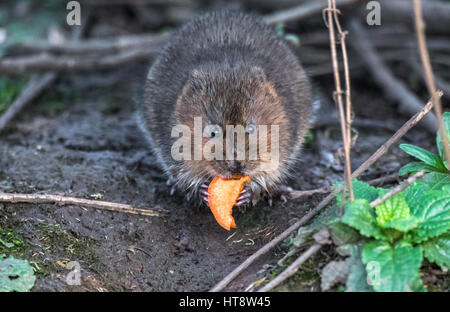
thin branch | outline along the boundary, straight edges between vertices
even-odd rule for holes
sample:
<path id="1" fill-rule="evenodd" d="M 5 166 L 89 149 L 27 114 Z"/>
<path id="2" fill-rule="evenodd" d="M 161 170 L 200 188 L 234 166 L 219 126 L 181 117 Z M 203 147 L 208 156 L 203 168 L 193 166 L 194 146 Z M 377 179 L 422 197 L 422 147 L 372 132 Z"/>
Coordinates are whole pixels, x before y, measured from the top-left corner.
<path id="1" fill-rule="evenodd" d="M 135 208 L 130 205 L 94 200 L 90 200 L 78 198 L 55 195 L 29 194 L 20 194 L 0 193 L 0 202 L 17 203 L 50 203 L 48 204 L 55 203 L 61 205 L 69 205 L 86 206 L 98 209 L 135 214 L 145 216 L 160 216 L 168 211 L 163 210 L 157 210 L 149 208 L 145 209 Z"/>
<path id="2" fill-rule="evenodd" d="M 422 108 L 422 110 L 417 113 L 404 124 L 401 128 L 372 155 L 357 169 L 353 172 L 352 177 L 355 178 L 361 175 L 365 171 L 382 156 L 387 153 L 391 146 L 397 142 L 412 128 L 420 121 L 425 117 L 428 112 L 433 108 L 433 104 L 431 100 Z M 435 96 L 442 97 L 442 92 L 438 91 Z"/>
<path id="3" fill-rule="evenodd" d="M 422 177 L 425 173 L 424 171 L 420 171 L 410 177 L 404 182 L 391 189 L 390 191 L 381 197 L 371 202 L 370 205 L 373 208 L 382 203 L 393 196 L 401 192 L 407 188 L 409 186 L 415 182 Z"/>
<path id="4" fill-rule="evenodd" d="M 356 37 L 351 42 L 353 47 L 364 61 L 369 69 L 376 83 L 380 86 L 387 96 L 400 103 L 400 108 L 404 113 L 411 114 L 416 112 L 423 107 L 420 100 L 412 93 L 408 89 L 405 84 L 394 77 L 392 73 L 376 53 L 371 43 L 368 39 L 368 35 L 361 24 L 357 21 L 353 20 L 350 25 L 351 34 Z M 434 134 L 437 129 L 437 119 L 432 113 L 424 118 L 423 122 L 426 129 Z"/>
<path id="5" fill-rule="evenodd" d="M 346 33 L 342 31 L 337 14 L 338 12 L 335 0 L 328 0 L 328 9 L 326 9 L 328 16 L 328 23 L 330 39 L 332 62 L 336 89 L 335 91 L 337 103 L 338 104 L 344 148 L 345 160 L 344 180 L 345 182 L 343 192 L 343 205 L 345 200 L 346 187 L 348 190 L 351 202 L 354 199 L 351 174 L 350 147 L 351 149 L 351 111 L 350 88 L 350 84 L 347 53 L 345 41 Z M 346 109 L 344 110 L 342 98 L 342 94 L 339 69 L 337 57 L 334 29 L 334 22 L 339 34 L 344 66 L 346 103 Z"/>
<path id="6" fill-rule="evenodd" d="M 43 53 L 35 55 L 21 57 L 7 58 L 0 59 L 0 71 L 11 73 L 20 74 L 32 70 L 49 70 L 57 72 L 66 71 L 92 71 L 113 68 L 132 61 L 147 59 L 159 51 L 160 46 L 149 46 L 130 49 L 112 55 L 88 56 L 57 56 L 47 53 Z"/>
<path id="7" fill-rule="evenodd" d="M 276 246 L 300 227 L 307 223 L 334 199 L 338 191 L 334 191 L 326 197 L 314 208 L 295 223 L 262 247 L 242 263 L 226 276 L 209 291 L 213 292 L 218 292 L 222 290 L 241 273 L 258 259 Z M 429 112 L 432 108 L 432 102 L 430 101 L 424 106 L 420 112 L 416 114 L 409 120 L 385 143 L 358 168 L 353 172 L 352 177 L 357 178 L 377 160 L 385 154 L 393 144 L 397 142 Z M 442 96 L 442 93 L 437 92 L 438 96 Z"/>
<path id="8" fill-rule="evenodd" d="M 303 253 L 290 265 L 285 270 L 263 287 L 257 291 L 260 292 L 267 292 L 271 290 L 293 275 L 297 272 L 299 267 L 308 259 L 319 251 L 323 245 L 329 243 L 328 237 L 329 237 L 328 231 L 325 229 L 323 229 L 319 233 L 315 234 L 316 243 L 312 245 L 312 246 Z M 318 236 L 320 236 L 320 240 L 316 238 Z"/>
<path id="9" fill-rule="evenodd" d="M 295 7 L 284 10 L 270 14 L 265 16 L 265 21 L 269 24 L 275 24 L 281 22 L 287 22 L 297 20 L 304 19 L 322 11 L 327 5 L 325 0 L 315 0 L 308 3 L 299 5 Z M 361 2 L 361 0 L 337 0 L 337 5 L 342 6 L 358 2 Z"/>
<path id="10" fill-rule="evenodd" d="M 425 77 L 429 93 L 432 98 L 434 108 L 438 120 L 439 130 L 445 157 L 450 166 L 450 148 L 448 138 L 444 126 L 442 116 L 442 107 L 441 102 L 439 97 L 435 97 L 434 95 L 436 92 L 436 87 L 433 73 L 428 50 L 427 47 L 424 27 L 425 29 L 422 13 L 421 0 L 414 0 L 414 13 L 417 38 L 419 46 L 419 50 L 423 66 L 425 73 Z"/>
<path id="11" fill-rule="evenodd" d="M 7 49 L 8 51 L 21 50 L 30 51 L 34 53 L 52 53 L 59 54 L 63 53 L 68 54 L 92 54 L 107 53 L 109 54 L 122 51 L 127 49 L 151 46 L 156 46 L 161 47 L 168 38 L 169 34 L 165 33 L 163 34 L 147 34 L 133 35 L 119 36 L 112 38 L 94 38 L 82 40 L 75 42 L 71 41 L 59 43 L 51 43 L 47 41 L 31 41 L 10 45 Z"/>

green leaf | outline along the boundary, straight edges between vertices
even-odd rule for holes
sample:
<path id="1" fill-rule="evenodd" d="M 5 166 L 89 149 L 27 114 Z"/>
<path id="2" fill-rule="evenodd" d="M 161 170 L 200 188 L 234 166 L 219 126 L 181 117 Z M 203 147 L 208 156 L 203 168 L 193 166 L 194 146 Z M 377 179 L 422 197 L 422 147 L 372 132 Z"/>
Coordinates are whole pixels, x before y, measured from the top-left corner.
<path id="1" fill-rule="evenodd" d="M 448 172 L 447 171 L 445 167 L 441 158 L 426 150 L 417 146 L 409 144 L 403 144 L 399 145 L 400 148 L 401 149 L 408 154 L 418 159 L 423 161 L 425 163 L 438 169 L 436 171 Z"/>
<path id="2" fill-rule="evenodd" d="M 421 180 L 416 182 L 403 191 L 406 201 L 409 207 L 419 207 L 424 201 L 424 196 L 431 191 L 435 190 L 438 191 L 438 190 L 443 191 L 445 187 L 450 187 L 450 174 L 445 174 L 433 172 L 425 175 Z"/>
<path id="3" fill-rule="evenodd" d="M 375 291 L 388 292 L 399 292 L 420 290 L 422 285 L 420 280 L 419 269 L 422 263 L 423 257 L 422 247 L 419 246 L 415 247 L 408 243 L 404 242 L 400 242 L 393 247 L 386 242 L 369 242 L 364 247 L 362 255 L 362 261 L 366 266 L 367 275 Z"/>
<path id="4" fill-rule="evenodd" d="M 402 176 L 407 174 L 419 172 L 419 171 L 423 170 L 426 172 L 435 172 L 437 168 L 434 167 L 423 162 L 411 162 L 400 168 L 399 172 L 399 176 Z"/>
<path id="5" fill-rule="evenodd" d="M 413 230 L 413 241 L 419 243 L 429 238 L 431 238 L 440 235 L 450 230 L 450 193 L 444 190 L 442 191 L 432 191 L 428 192 L 422 197 L 420 201 L 412 201 L 413 205 L 411 207 L 411 212 L 418 220 L 418 224 L 417 228 Z"/>
<path id="6" fill-rule="evenodd" d="M 16 259 L 11 257 L 0 261 L 0 292 L 5 292 L 16 291 L 23 292 L 28 291 L 34 286 L 35 278 L 34 272 L 28 261 L 24 260 Z"/>
<path id="7" fill-rule="evenodd" d="M 370 206 L 369 202 L 364 199 L 355 199 L 354 201 L 346 204 L 345 214 L 342 218 L 342 222 L 356 229 L 363 235 L 369 237 L 373 237 L 377 239 L 385 240 L 387 238 L 381 230 L 377 223 L 373 210 Z"/>
<path id="8" fill-rule="evenodd" d="M 440 236 L 431 239 L 427 241 L 423 244 L 424 254 L 425 257 L 432 262 L 434 262 L 442 267 L 450 267 L 450 232 L 446 232 L 446 233 Z"/>
<path id="9" fill-rule="evenodd" d="M 402 232 L 406 232 L 413 228 L 417 227 L 417 219 L 411 216 L 409 207 L 402 193 L 400 193 L 393 196 L 382 203 L 376 206 L 375 209 L 377 216 L 377 222 L 380 227 L 387 228 L 392 228 Z"/>
<path id="10" fill-rule="evenodd" d="M 365 199 L 369 201 L 370 202 L 374 200 L 378 197 L 378 189 L 372 186 L 367 183 L 360 181 L 356 179 L 353 179 L 353 191 L 355 199 Z M 338 193 L 336 196 L 337 202 L 337 206 L 341 207 L 342 203 L 342 193 Z M 335 184 L 335 187 L 343 189 L 342 188 L 342 182 L 340 182 Z"/>
<path id="11" fill-rule="evenodd" d="M 426 190 L 442 190 L 444 186 L 449 185 L 450 185 L 450 174 L 433 172 L 425 175 L 424 176 L 421 180 L 421 181 L 424 185 L 426 188 Z"/>
<path id="12" fill-rule="evenodd" d="M 367 276 L 364 264 L 362 262 L 362 248 L 358 245 L 357 248 L 353 248 L 351 256 L 352 262 L 351 261 L 350 271 L 346 283 L 346 292 L 372 292 L 373 290 L 371 286 L 367 282 Z"/>
<path id="13" fill-rule="evenodd" d="M 448 141 L 450 142 L 450 112 L 445 112 L 443 115 L 443 120 L 444 128 L 447 134 Z M 441 140 L 440 132 L 438 131 L 437 130 L 436 142 L 438 149 L 440 157 L 443 158 L 444 154 L 443 148 Z"/>
<path id="14" fill-rule="evenodd" d="M 339 222 L 334 222 L 328 225 L 328 228 L 329 232 L 334 244 L 338 246 L 355 243 L 356 242 L 360 239 L 360 235 L 359 234 L 356 230 L 349 226 L 343 223 L 338 221 Z"/>

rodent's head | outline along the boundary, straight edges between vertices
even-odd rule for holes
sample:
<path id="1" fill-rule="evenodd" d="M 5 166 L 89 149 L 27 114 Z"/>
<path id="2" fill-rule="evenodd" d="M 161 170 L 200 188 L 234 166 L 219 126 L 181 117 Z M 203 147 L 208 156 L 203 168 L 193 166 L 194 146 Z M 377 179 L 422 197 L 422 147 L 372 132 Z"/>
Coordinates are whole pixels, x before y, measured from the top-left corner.
<path id="1" fill-rule="evenodd" d="M 192 134 L 191 147 L 191 160 L 183 162 L 189 167 L 190 173 L 198 177 L 205 178 L 216 176 L 228 178 L 237 175 L 248 175 L 257 181 L 268 175 L 279 176 L 279 162 L 284 161 L 281 157 L 284 153 L 289 141 L 281 138 L 290 136 L 287 114 L 281 103 L 282 99 L 277 93 L 274 86 L 268 79 L 261 67 L 231 65 L 225 68 L 216 64 L 210 64 L 196 68 L 191 72 L 177 101 L 174 115 L 175 123 L 188 126 Z M 194 152 L 196 148 L 212 153 L 216 159 L 209 158 L 204 154 L 201 161 L 195 159 Z M 200 119 L 201 123 L 201 139 L 196 141 L 194 137 Z M 267 153 L 263 154 L 260 148 L 264 148 L 259 141 L 264 139 L 267 144 Z M 236 137 L 236 144 L 226 143 Z M 252 143 L 258 146 L 256 155 Z M 278 138 L 275 137 L 276 127 L 278 131 Z M 264 136 L 264 125 L 268 134 Z M 277 147 L 278 155 L 274 154 Z M 244 141 L 238 139 L 245 137 Z"/>

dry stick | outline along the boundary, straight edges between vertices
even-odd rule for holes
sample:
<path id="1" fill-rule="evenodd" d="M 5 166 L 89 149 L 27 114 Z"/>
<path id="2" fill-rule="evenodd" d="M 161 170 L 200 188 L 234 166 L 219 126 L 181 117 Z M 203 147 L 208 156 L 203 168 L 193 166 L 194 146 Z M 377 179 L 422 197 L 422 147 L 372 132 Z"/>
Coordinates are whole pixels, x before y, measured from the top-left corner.
<path id="1" fill-rule="evenodd" d="M 94 200 L 90 200 L 78 198 L 55 195 L 29 194 L 18 194 L 0 193 L 0 202 L 17 203 L 56 203 L 60 205 L 71 205 L 88 206 L 94 208 L 107 210 L 111 211 L 122 212 L 146 216 L 159 216 L 167 211 L 164 210 L 159 211 L 151 208 L 143 209 L 135 208 L 130 205 Z"/>
<path id="2" fill-rule="evenodd" d="M 407 188 L 410 185 L 415 182 L 422 177 L 425 173 L 424 171 L 420 171 L 415 174 L 414 175 L 409 177 L 406 181 L 398 185 L 392 189 L 387 193 L 381 197 L 371 202 L 370 205 L 373 208 L 382 203 L 391 197 L 401 192 Z"/>
<path id="3" fill-rule="evenodd" d="M 326 7 L 326 0 L 313 0 L 315 1 L 310 1 L 310 3 L 298 5 L 298 6 L 277 12 L 264 16 L 266 23 L 271 24 L 275 24 L 281 22 L 287 22 L 301 19 L 306 18 L 314 14 L 319 12 Z M 363 0 L 335 0 L 339 6 L 347 5 L 353 3 L 360 2 Z"/>
<path id="4" fill-rule="evenodd" d="M 335 6 L 335 0 L 328 0 L 328 8 L 323 10 L 327 12 L 328 18 L 328 23 L 330 42 L 330 46 L 335 86 L 335 92 L 333 97 L 338 106 L 341 125 L 342 138 L 344 147 L 345 159 L 344 182 L 342 201 L 344 207 L 345 202 L 347 187 L 352 201 L 353 199 L 353 191 L 351 177 L 350 152 L 350 138 L 348 137 L 347 124 L 343 105 L 341 84 L 340 79 L 339 68 L 337 56 L 335 35 L 333 17 L 334 19 L 333 13 L 336 14 L 337 9 Z M 339 32 L 342 33 L 342 32 L 339 26 L 338 27 Z M 347 72 L 348 74 L 348 67 Z"/>
<path id="5" fill-rule="evenodd" d="M 353 201 L 354 199 L 351 174 L 351 168 L 350 151 L 352 142 L 351 135 L 351 122 L 352 124 L 351 115 L 352 110 L 351 99 L 351 95 L 350 78 L 347 52 L 345 40 L 347 32 L 342 31 L 338 16 L 338 11 L 336 7 L 336 2 L 337 1 L 333 0 L 333 14 L 336 25 L 340 38 L 341 49 L 343 61 L 344 73 L 345 87 L 346 103 L 346 107 L 345 112 L 346 114 L 344 123 L 346 131 L 346 145 L 344 146 L 345 152 L 346 170 L 347 178 L 347 182 L 349 189 L 350 200 Z M 337 74 L 339 75 L 339 71 Z"/>
<path id="6" fill-rule="evenodd" d="M 317 188 L 317 189 L 301 191 L 299 190 L 293 190 L 289 192 L 289 198 L 292 199 L 297 199 L 303 197 L 311 196 L 316 194 L 320 194 L 329 193 L 335 190 L 335 188 L 331 187 L 324 187 L 320 188 Z M 367 183 L 371 185 L 380 185 L 397 180 L 398 176 L 397 172 L 389 175 L 374 179 L 366 182 Z"/>
<path id="7" fill-rule="evenodd" d="M 328 237 L 329 237 L 328 231 L 326 229 L 322 229 L 320 232 L 315 235 L 320 234 L 320 236 L 325 236 L 318 239 L 316 239 L 316 243 L 310 247 L 303 253 L 282 272 L 275 278 L 265 285 L 265 286 L 258 290 L 258 292 L 266 292 L 276 287 L 284 281 L 293 275 L 297 272 L 299 267 L 307 260 L 318 252 L 323 245 L 329 243 Z"/>
<path id="8" fill-rule="evenodd" d="M 111 39 L 109 38 L 95 38 L 74 42 L 51 43 L 47 41 L 33 41 L 10 45 L 7 49 L 10 50 L 18 50 L 33 51 L 34 53 L 41 52 L 56 53 L 77 54 L 106 53 L 119 52 L 126 49 L 150 46 L 162 46 L 164 42 L 168 39 L 169 34 L 166 33 L 162 34 L 146 34 L 134 35 L 118 36 Z"/>
<path id="9" fill-rule="evenodd" d="M 399 140 L 412 128 L 421 120 L 422 120 L 427 113 L 433 108 L 433 104 L 431 100 L 422 108 L 422 110 L 417 113 L 404 124 L 401 128 L 372 155 L 357 169 L 353 172 L 352 177 L 355 178 L 359 176 L 381 157 L 382 155 L 386 154 L 391 146 Z M 442 92 L 439 91 L 434 95 L 440 97 L 443 95 Z"/>
<path id="10" fill-rule="evenodd" d="M 321 241 L 316 241 L 316 243 L 298 257 L 294 262 L 275 278 L 257 292 L 266 292 L 271 290 L 293 275 L 297 272 L 299 267 L 307 260 L 319 251 L 322 246 L 327 242 L 323 240 Z M 371 202 L 370 205 L 373 208 L 387 200 L 393 196 L 401 192 L 413 183 L 422 177 L 426 173 L 423 171 L 419 171 L 419 172 L 410 177 L 404 182 L 391 189 L 390 191 L 381 197 Z"/>
<path id="11" fill-rule="evenodd" d="M 391 72 L 376 53 L 371 43 L 368 39 L 367 33 L 359 22 L 354 19 L 350 24 L 351 35 L 355 37 L 351 42 L 353 47 L 358 53 L 367 66 L 375 81 L 387 95 L 394 100 L 400 103 L 400 109 L 404 112 L 410 114 L 419 110 L 423 107 L 420 100 L 408 90 L 404 83 L 395 78 Z M 435 116 L 430 114 L 431 115 L 425 117 L 423 121 L 426 129 L 434 134 L 437 129 L 437 120 Z"/>
<path id="12" fill-rule="evenodd" d="M 252 255 L 226 276 L 217 284 L 209 291 L 216 292 L 223 290 L 229 283 L 254 262 L 273 248 L 290 235 L 290 234 L 309 221 L 335 198 L 336 191 L 334 191 L 326 197 L 314 208 L 295 223 L 276 237 L 266 244 Z M 423 107 L 421 111 L 416 114 L 409 120 L 384 144 L 352 174 L 353 179 L 359 176 L 388 151 L 390 147 L 398 141 L 428 113 L 433 107 L 431 100 Z M 442 96 L 442 92 L 437 92 L 438 96 Z"/>
<path id="13" fill-rule="evenodd" d="M 436 92 L 436 87 L 432 69 L 429 55 L 426 43 L 425 32 L 425 27 L 422 14 L 421 1 L 419 0 L 414 0 L 414 13 L 417 38 L 419 46 L 419 50 L 425 73 L 425 76 L 429 93 L 432 98 L 433 103 L 437 118 L 438 119 L 439 129 L 445 157 L 448 164 L 450 165 L 450 148 L 448 138 L 444 126 L 442 116 L 442 108 L 440 98 L 433 96 Z"/>
<path id="14" fill-rule="evenodd" d="M 143 59 L 147 59 L 159 51 L 160 47 L 152 45 L 147 47 L 147 46 L 129 49 L 112 55 L 88 56 L 57 56 L 47 53 L 43 53 L 35 55 L 20 57 L 0 59 L 0 71 L 11 73 L 20 74 L 30 70 L 48 70 L 60 72 L 63 71 L 88 71 L 106 69 L 112 68 L 122 64 Z"/>

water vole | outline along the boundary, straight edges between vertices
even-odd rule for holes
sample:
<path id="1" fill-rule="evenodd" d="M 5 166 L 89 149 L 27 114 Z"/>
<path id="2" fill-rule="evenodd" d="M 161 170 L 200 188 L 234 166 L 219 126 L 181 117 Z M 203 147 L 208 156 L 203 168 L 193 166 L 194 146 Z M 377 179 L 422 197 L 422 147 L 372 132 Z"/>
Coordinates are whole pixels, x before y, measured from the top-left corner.
<path id="1" fill-rule="evenodd" d="M 173 35 L 153 64 L 148 74 L 140 110 L 140 128 L 145 132 L 158 159 L 166 173 L 179 188 L 188 192 L 196 192 L 214 176 L 230 177 L 236 175 L 248 175 L 252 179 L 248 186 L 254 191 L 265 190 L 272 193 L 287 176 L 290 168 L 299 155 L 311 116 L 311 93 L 309 81 L 299 61 L 285 41 L 259 17 L 236 11 L 225 10 L 210 12 L 195 18 Z M 278 127 L 279 138 L 268 142 L 268 151 L 276 144 L 279 149 L 279 158 L 276 165 L 271 165 L 263 156 L 257 159 L 231 160 L 227 158 L 223 160 L 176 160 L 173 156 L 173 147 L 178 138 L 171 135 L 175 125 L 184 125 L 194 132 L 194 117 L 201 117 L 203 136 L 200 142 L 192 138 L 189 142 L 194 151 L 196 144 L 204 145 L 209 140 L 219 140 L 226 136 L 226 125 L 242 125 L 246 130 L 245 151 L 249 149 L 249 136 L 261 125 L 268 125 L 270 135 L 273 124 Z M 239 204 L 248 203 L 250 192 L 246 189 L 247 194 L 241 196 Z M 223 154 L 230 145 L 224 144 Z"/>

